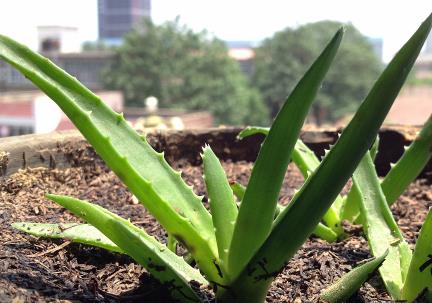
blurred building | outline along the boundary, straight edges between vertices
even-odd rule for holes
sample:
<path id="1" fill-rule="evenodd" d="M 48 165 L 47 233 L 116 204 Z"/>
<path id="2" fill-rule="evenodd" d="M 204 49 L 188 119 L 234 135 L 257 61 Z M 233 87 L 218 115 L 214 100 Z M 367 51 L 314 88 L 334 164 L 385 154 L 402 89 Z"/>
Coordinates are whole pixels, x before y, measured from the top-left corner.
<path id="1" fill-rule="evenodd" d="M 415 77 L 419 79 L 432 79 L 432 52 L 428 53 L 427 52 L 423 52 L 419 57 L 416 62 L 415 65 Z"/>
<path id="2" fill-rule="evenodd" d="M 150 18 L 151 14 L 151 0 L 98 0 L 98 15 L 99 39 L 110 45 L 117 45 L 121 43 L 123 35 L 132 30 L 134 26 L 140 23 L 145 17 Z"/>
<path id="3" fill-rule="evenodd" d="M 231 58 L 235 59 L 238 63 L 242 72 L 249 77 L 252 75 L 253 71 L 255 52 L 254 48 L 258 45 L 258 42 L 250 41 L 225 41 L 225 43 L 229 49 L 228 54 Z"/>
<path id="4" fill-rule="evenodd" d="M 79 52 L 81 49 L 80 40 L 79 40 L 77 28 L 73 27 L 58 26 L 53 25 L 53 26 L 37 26 L 38 38 L 38 51 L 44 53 L 68 53 Z"/>
<path id="5" fill-rule="evenodd" d="M 380 60 L 381 62 L 383 59 L 383 39 L 381 38 L 377 38 L 367 37 L 368 40 L 372 47 L 374 52 L 376 55 Z"/>
<path id="6" fill-rule="evenodd" d="M 386 123 L 408 125 L 423 125 L 432 113 L 432 86 L 414 86 L 412 87 L 405 87 L 396 99 L 386 119 Z"/>
<path id="7" fill-rule="evenodd" d="M 45 133 L 57 130 L 62 130 L 75 128 L 72 123 L 55 103 L 41 91 L 33 90 L 31 91 L 13 91 L 0 93 L 0 137 L 26 134 L 33 133 Z M 123 111 L 123 98 L 120 92 L 114 91 L 97 91 L 97 95 L 101 97 L 110 107 L 119 112 Z"/>
<path id="8" fill-rule="evenodd" d="M 102 72 L 112 61 L 114 57 L 114 53 L 110 51 L 89 51 L 81 52 L 81 48 L 80 43 L 77 37 L 77 29 L 73 27 L 53 26 L 40 26 L 38 29 L 38 38 L 39 52 L 72 75 L 89 88 L 93 90 L 98 90 L 103 89 L 101 76 Z M 34 90 L 35 86 L 23 76 L 14 68 L 0 60 L 0 92 L 22 90 Z"/>
<path id="9" fill-rule="evenodd" d="M 430 33 L 426 41 L 425 52 L 427 54 L 431 54 L 432 56 L 432 33 Z"/>
<path id="10" fill-rule="evenodd" d="M 75 77 L 87 87 L 93 90 L 99 90 L 103 88 L 103 85 L 101 77 L 102 72 L 108 64 L 112 61 L 114 54 L 111 52 L 93 52 L 70 53 L 41 53 L 45 56 L 52 60 L 55 64 L 59 66 Z M 31 90 L 35 89 L 35 86 L 13 67 L 3 61 L 0 61 L 0 93 L 2 92 L 20 90 Z"/>

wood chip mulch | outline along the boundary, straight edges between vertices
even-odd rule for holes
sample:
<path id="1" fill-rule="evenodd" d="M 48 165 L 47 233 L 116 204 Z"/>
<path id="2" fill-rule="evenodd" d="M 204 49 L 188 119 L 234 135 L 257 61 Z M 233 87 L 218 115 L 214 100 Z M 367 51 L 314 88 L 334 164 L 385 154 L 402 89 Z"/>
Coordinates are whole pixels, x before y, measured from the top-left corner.
<path id="1" fill-rule="evenodd" d="M 47 222 L 75 222 L 80 221 L 64 209 L 44 198 L 45 193 L 64 194 L 91 201 L 103 206 L 140 226 L 163 242 L 167 239 L 165 232 L 142 205 L 135 203 L 132 196 L 115 175 L 103 166 L 96 165 L 89 167 L 77 167 L 60 170 L 28 169 L 15 174 L 0 183 L 0 302 L 170 302 L 165 290 L 129 257 L 100 249 L 58 240 L 39 239 L 13 230 L 9 224 L 19 221 Z M 321 289 L 338 279 L 341 275 L 370 257 L 366 240 L 362 236 L 361 228 L 347 224 L 346 228 L 352 236 L 342 242 L 330 244 L 313 237 L 307 241 L 274 282 L 267 297 L 267 302 L 319 302 L 319 293 Z M 413 183 L 392 209 L 408 241 L 413 244 L 429 207 L 432 205 L 432 193 L 429 180 L 421 179 Z M 375 275 L 348 302 L 391 302 L 379 277 Z M 175 168 L 183 171 L 183 176 L 188 184 L 193 185 L 197 194 L 206 194 L 202 178 L 202 168 L 180 161 L 173 164 Z M 290 165 L 279 202 L 286 204 L 303 181 L 298 169 Z M 246 184 L 253 164 L 246 162 L 224 162 L 223 166 L 229 178 Z"/>

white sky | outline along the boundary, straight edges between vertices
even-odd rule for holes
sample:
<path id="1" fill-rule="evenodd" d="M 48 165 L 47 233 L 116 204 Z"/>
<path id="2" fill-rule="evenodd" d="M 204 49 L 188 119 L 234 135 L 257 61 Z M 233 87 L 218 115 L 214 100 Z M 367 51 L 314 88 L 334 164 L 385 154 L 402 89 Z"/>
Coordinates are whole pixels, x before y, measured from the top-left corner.
<path id="1" fill-rule="evenodd" d="M 251 0 L 176 0 L 152 0 L 152 17 L 156 24 L 180 16 L 180 21 L 197 31 L 205 29 L 224 40 L 260 40 L 288 26 L 292 26 L 324 19 L 329 19 L 353 23 L 363 34 L 373 37 L 380 37 L 384 39 L 384 58 L 386 62 L 432 11 L 432 0 L 364 0 L 360 1 L 332 0 L 321 1 L 303 0 L 294 1 L 272 0 L 261 1 Z M 78 27 L 80 40 L 84 41 L 97 39 L 97 0 L 0 0 L 0 33 L 10 36 L 34 48 L 36 47 L 36 25 L 61 25 Z"/>

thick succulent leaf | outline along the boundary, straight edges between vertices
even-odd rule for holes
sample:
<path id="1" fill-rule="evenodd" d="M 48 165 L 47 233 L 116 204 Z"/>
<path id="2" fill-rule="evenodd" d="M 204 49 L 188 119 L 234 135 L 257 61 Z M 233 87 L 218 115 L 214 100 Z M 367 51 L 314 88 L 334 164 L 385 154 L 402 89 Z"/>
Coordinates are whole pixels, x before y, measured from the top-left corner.
<path id="1" fill-rule="evenodd" d="M 316 227 L 313 232 L 314 235 L 329 242 L 333 242 L 337 240 L 338 236 L 332 229 L 328 227 L 321 223 L 319 223 Z M 242 185 L 236 182 L 234 182 L 230 185 L 233 190 L 234 193 L 240 201 L 243 198 L 246 188 Z M 278 203 L 277 208 L 275 214 L 275 218 L 279 215 L 282 210 L 285 207 L 279 204 Z"/>
<path id="2" fill-rule="evenodd" d="M 321 223 L 318 223 L 318 224 L 315 228 L 312 233 L 313 234 L 318 237 L 330 243 L 335 242 L 338 238 L 338 234 L 335 233 L 332 229 Z"/>
<path id="3" fill-rule="evenodd" d="M 167 247 L 156 247 L 146 238 L 126 225 L 114 219 L 111 219 L 105 222 L 106 228 L 110 234 L 111 239 L 126 251 L 128 255 L 132 257 L 135 261 L 143 266 L 167 288 L 171 296 L 181 302 L 202 302 L 200 296 L 193 290 L 192 283 L 199 282 L 191 277 L 199 278 L 206 286 L 207 282 L 198 272 L 190 272 L 195 270 L 191 267 L 181 258 L 172 253 Z M 165 256 L 163 252 L 169 252 Z M 191 273 L 193 275 L 186 276 Z"/>
<path id="4" fill-rule="evenodd" d="M 319 166 L 320 162 L 318 158 L 313 151 L 308 148 L 300 139 L 297 139 L 294 149 L 291 156 L 293 161 L 300 170 L 302 174 L 305 178 L 314 172 L 317 167 Z M 268 135 L 270 128 L 255 126 L 249 126 L 244 129 L 238 134 L 238 138 L 241 139 L 252 135 L 259 134 Z"/>
<path id="5" fill-rule="evenodd" d="M 420 174 L 431 157 L 432 153 L 432 117 L 431 115 L 424 125 L 421 131 L 399 160 L 391 169 L 384 179 L 381 184 L 388 203 L 392 205 L 397 199 L 406 189 L 410 183 L 414 181 L 416 177 Z"/>
<path id="6" fill-rule="evenodd" d="M 175 253 L 176 253 L 177 249 L 177 246 L 178 242 L 175 238 L 171 233 L 167 233 L 167 245 L 168 249 L 169 249 Z"/>
<path id="7" fill-rule="evenodd" d="M 237 136 L 238 139 L 243 139 L 250 136 L 257 134 L 262 134 L 266 136 L 268 135 L 270 128 L 268 127 L 252 126 L 248 126 L 241 130 L 240 132 Z"/>
<path id="8" fill-rule="evenodd" d="M 361 197 L 360 192 L 356 184 L 353 184 L 350 191 L 345 199 L 343 199 L 341 210 L 341 215 L 342 219 L 344 219 L 357 223 L 362 223 L 362 219 L 360 215 L 360 209 Z M 376 139 L 370 150 L 371 157 L 374 161 L 378 152 L 379 142 L 379 135 Z"/>
<path id="9" fill-rule="evenodd" d="M 282 270 L 287 261 L 292 257 L 306 240 L 346 183 L 360 161 L 372 144 L 383 121 L 414 63 L 430 30 L 432 19 L 432 14 L 426 20 L 387 66 L 349 124 L 345 129 L 335 145 L 323 160 L 318 168 L 306 182 L 298 194 L 277 218 L 270 235 L 239 277 L 231 286 L 231 292 L 238 293 L 249 291 L 251 299 L 257 297 L 264 299 L 266 291 L 274 277 Z"/>
<path id="10" fill-rule="evenodd" d="M 73 213 L 95 227 L 127 254 L 144 267 L 157 279 L 163 284 L 167 285 L 173 297 L 184 302 L 198 302 L 199 298 L 190 285 L 190 281 L 196 281 L 207 286 L 207 281 L 201 276 L 199 272 L 190 266 L 180 257 L 176 255 L 165 246 L 149 235 L 143 230 L 135 226 L 127 220 L 120 217 L 97 205 L 81 200 L 65 196 L 51 195 L 46 195 L 49 199 L 66 208 Z"/>
<path id="11" fill-rule="evenodd" d="M 374 143 L 371 148 L 370 150 L 370 154 L 373 161 L 375 161 L 377 155 L 379 150 L 379 145 L 380 141 L 379 136 L 378 134 L 377 136 Z"/>
<path id="12" fill-rule="evenodd" d="M 74 78 L 43 57 L 9 38 L 0 35 L 0 57 L 15 67 L 50 97 L 66 114 L 110 167 L 164 227 L 168 232 L 175 233 L 190 247 L 195 259 L 200 263 L 201 269 L 213 279 L 218 280 L 217 271 L 211 261 L 217 256 L 217 248 L 210 214 L 204 207 L 200 199 L 183 181 L 179 172 L 175 172 L 167 163 L 162 154 L 155 152 L 147 142 L 145 138 L 139 135 L 130 127 L 121 114 L 115 113 L 98 97 L 86 88 Z"/>
<path id="13" fill-rule="evenodd" d="M 246 187 L 241 184 L 237 182 L 233 182 L 229 184 L 235 196 L 240 201 L 238 204 L 239 207 L 246 191 Z M 277 204 L 275 212 L 274 218 L 276 218 L 284 207 L 280 204 Z"/>
<path id="14" fill-rule="evenodd" d="M 432 291 L 432 210 L 429 210 L 427 217 L 421 229 L 415 248 L 414 252 L 405 281 L 402 294 L 402 298 L 412 303 L 416 298 L 420 296 L 423 291 L 427 288 L 429 293 Z"/>
<path id="15" fill-rule="evenodd" d="M 371 251 L 374 256 L 381 256 L 387 249 L 389 252 L 387 258 L 379 270 L 385 285 L 388 291 L 394 299 L 401 299 L 401 292 L 411 258 L 412 253 L 399 228 L 394 218 L 388 205 L 381 187 L 370 153 L 367 153 L 360 163 L 353 176 L 353 181 L 360 190 L 361 202 L 360 206 L 363 219 L 363 224 L 368 240 Z"/>
<path id="16" fill-rule="evenodd" d="M 320 161 L 313 151 L 308 148 L 300 139 L 297 139 L 294 149 L 292 153 L 292 159 L 301 172 L 305 178 L 314 172 L 319 165 Z M 259 134 L 268 135 L 270 128 L 265 127 L 253 126 L 249 126 L 244 129 L 238 134 L 238 138 L 241 139 L 252 135 Z"/>
<path id="17" fill-rule="evenodd" d="M 345 200 L 343 204 L 341 215 L 342 219 L 349 220 L 347 221 L 359 223 L 357 219 L 360 215 L 360 212 L 361 196 L 359 188 L 353 182 L 353 184 L 348 194 L 344 200 Z"/>
<path id="18" fill-rule="evenodd" d="M 292 159 L 301 172 L 305 178 L 309 175 L 314 172 L 317 167 L 319 166 L 320 162 L 318 158 L 313 151 L 308 148 L 300 139 L 297 139 L 294 149 L 292 152 Z M 244 129 L 238 134 L 238 138 L 241 139 L 252 135 L 259 134 L 268 135 L 270 128 L 265 127 L 253 126 L 249 126 Z"/>
<path id="19" fill-rule="evenodd" d="M 230 186 L 233 192 L 233 193 L 237 198 L 240 202 L 241 202 L 244 196 L 245 190 L 246 192 L 246 187 L 239 183 L 234 181 L 230 183 Z"/>
<path id="20" fill-rule="evenodd" d="M 234 227 L 238 212 L 236 202 L 235 203 L 233 192 L 228 181 L 224 170 L 218 159 L 209 146 L 207 145 L 203 150 L 202 157 L 204 168 L 204 176 L 203 176 L 207 189 L 217 243 L 221 269 L 222 269 L 221 276 L 227 272 L 226 267 L 228 252 L 233 233 Z"/>
<path id="21" fill-rule="evenodd" d="M 336 33 L 336 34 L 322 53 L 309 69 L 291 93 L 275 119 L 270 130 L 263 143 L 253 168 L 247 188 L 239 210 L 230 249 L 228 266 L 232 272 L 233 277 L 238 275 L 263 243 L 270 233 L 280 190 L 291 155 L 309 109 L 334 58 L 343 35 L 343 28 Z"/>
<path id="22" fill-rule="evenodd" d="M 357 267 L 345 274 L 338 280 L 330 286 L 322 291 L 320 297 L 324 300 L 330 303 L 336 303 L 343 302 L 348 299 L 356 292 L 359 290 L 363 283 L 367 281 L 371 275 L 376 271 L 378 267 L 382 265 L 389 251 L 386 251 L 383 255 Z"/>
<path id="23" fill-rule="evenodd" d="M 296 143 L 293 151 L 291 156 L 292 160 L 300 170 L 305 179 L 313 173 L 319 165 L 320 161 L 313 151 L 306 146 L 299 138 Z M 328 227 L 329 227 L 339 236 L 343 235 L 344 233 L 339 215 L 343 202 L 343 198 L 340 196 L 338 196 L 333 204 L 324 215 L 322 219 Z M 252 126 L 249 126 L 240 132 L 238 136 L 241 139 L 258 133 L 262 134 L 267 135 L 269 131 L 269 128 Z M 320 231 L 317 232 L 320 234 Z"/>
<path id="24" fill-rule="evenodd" d="M 75 242 L 103 248 L 107 250 L 121 253 L 125 253 L 121 249 L 95 227 L 89 224 L 73 223 L 62 223 L 58 224 L 40 223 L 18 222 L 12 224 L 12 227 L 29 234 L 39 237 L 59 239 L 66 239 Z"/>

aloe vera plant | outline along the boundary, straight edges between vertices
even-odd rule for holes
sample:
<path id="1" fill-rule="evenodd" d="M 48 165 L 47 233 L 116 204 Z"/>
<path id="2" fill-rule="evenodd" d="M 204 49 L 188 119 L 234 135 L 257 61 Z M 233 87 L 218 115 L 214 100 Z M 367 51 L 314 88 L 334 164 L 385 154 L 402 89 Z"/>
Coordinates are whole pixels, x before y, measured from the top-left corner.
<path id="1" fill-rule="evenodd" d="M 14 228 L 39 236 L 58 238 L 62 237 L 129 255 L 165 285 L 175 299 L 184 302 L 198 302 L 202 299 L 191 285 L 193 281 L 213 286 L 217 302 L 263 302 L 271 282 L 314 230 L 372 144 L 385 117 L 407 76 L 430 30 L 432 19 L 431 15 L 404 46 L 382 74 L 335 145 L 316 168 L 290 203 L 276 217 L 278 197 L 285 173 L 305 118 L 320 86 L 335 56 L 343 35 L 343 29 L 339 30 L 299 82 L 279 112 L 261 148 L 239 208 L 219 161 L 208 145 L 203 150 L 204 173 L 211 213 L 203 205 L 201 199 L 183 181 L 180 173 L 173 170 L 164 159 L 163 154 L 154 151 L 143 136 L 139 135 L 127 124 L 122 115 L 112 111 L 97 97 L 72 77 L 41 56 L 7 37 L 0 36 L 0 57 L 14 66 L 58 104 L 104 160 L 138 199 L 155 217 L 172 237 L 184 245 L 196 263 L 197 269 L 192 267 L 180 257 L 142 230 L 102 207 L 75 198 L 49 194 L 47 198 L 63 206 L 88 223 L 88 225 L 52 225 L 23 222 L 13 223 Z"/>

